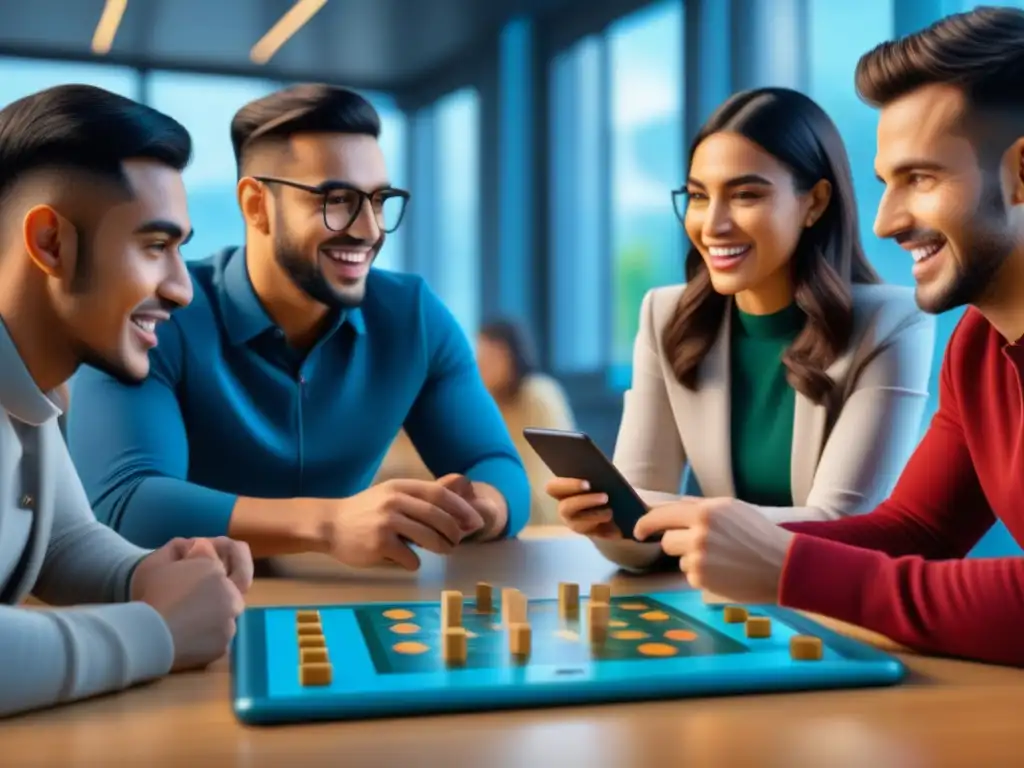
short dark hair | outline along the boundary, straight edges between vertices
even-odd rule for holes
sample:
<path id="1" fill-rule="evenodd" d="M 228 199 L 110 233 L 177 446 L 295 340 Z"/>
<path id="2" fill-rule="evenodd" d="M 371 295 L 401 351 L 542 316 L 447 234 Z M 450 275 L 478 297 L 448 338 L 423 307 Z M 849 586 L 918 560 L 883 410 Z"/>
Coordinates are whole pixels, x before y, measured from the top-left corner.
<path id="1" fill-rule="evenodd" d="M 323 84 L 299 84 L 275 92 L 246 104 L 235 115 L 231 124 L 231 138 L 238 170 L 242 173 L 248 151 L 263 142 L 282 141 L 299 134 L 316 132 L 357 134 L 380 138 L 381 124 L 377 111 L 367 99 L 351 89 Z"/>
<path id="2" fill-rule="evenodd" d="M 1024 20 L 1024 10 L 1007 7 L 982 6 L 971 11 L 948 16 L 919 31 L 896 40 L 884 42 L 862 56 L 857 65 L 855 79 L 857 91 L 863 100 L 875 107 L 883 106 L 921 87 L 936 84 L 951 85 L 962 89 L 969 107 L 984 113 L 1011 114 L 1024 112 Z"/>
<path id="3" fill-rule="evenodd" d="M 101 176 L 128 189 L 123 164 L 130 159 L 150 159 L 182 171 L 191 160 L 192 144 L 188 131 L 171 117 L 131 99 L 93 86 L 71 84 L 53 87 L 19 99 L 0 110 L 0 204 L 17 182 L 27 173 L 48 169 L 76 169 Z"/>

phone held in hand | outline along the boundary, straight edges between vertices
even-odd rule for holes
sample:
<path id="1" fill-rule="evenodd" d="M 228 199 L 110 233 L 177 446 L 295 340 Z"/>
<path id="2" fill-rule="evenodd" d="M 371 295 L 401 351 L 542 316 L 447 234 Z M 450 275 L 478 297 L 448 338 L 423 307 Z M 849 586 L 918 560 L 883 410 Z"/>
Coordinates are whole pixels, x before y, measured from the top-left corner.
<path id="1" fill-rule="evenodd" d="M 635 540 L 633 530 L 636 523 L 648 510 L 647 506 L 610 460 L 586 433 L 576 431 L 535 428 L 528 427 L 522 431 L 525 438 L 556 477 L 584 480 L 588 482 L 593 493 L 604 493 L 608 496 L 613 521 L 625 538 Z"/>

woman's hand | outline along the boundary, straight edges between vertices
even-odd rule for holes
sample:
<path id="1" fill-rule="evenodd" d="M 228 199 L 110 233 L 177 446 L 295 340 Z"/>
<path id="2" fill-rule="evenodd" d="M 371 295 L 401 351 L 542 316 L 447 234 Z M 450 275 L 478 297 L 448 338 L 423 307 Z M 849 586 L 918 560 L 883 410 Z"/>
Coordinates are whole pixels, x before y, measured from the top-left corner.
<path id="1" fill-rule="evenodd" d="M 607 494 L 590 492 L 589 482 L 572 478 L 555 478 L 548 482 L 545 491 L 558 502 L 558 513 L 563 522 L 574 532 L 594 538 L 609 539 L 622 539 L 622 533 L 612 520 L 612 511 L 608 505 Z"/>

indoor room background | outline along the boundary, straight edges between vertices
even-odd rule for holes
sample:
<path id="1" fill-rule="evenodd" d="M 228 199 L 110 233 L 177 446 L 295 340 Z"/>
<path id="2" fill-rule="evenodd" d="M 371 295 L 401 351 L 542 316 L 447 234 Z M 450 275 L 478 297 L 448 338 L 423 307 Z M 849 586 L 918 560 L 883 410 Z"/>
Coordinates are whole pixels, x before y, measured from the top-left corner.
<path id="1" fill-rule="evenodd" d="M 688 141 L 713 108 L 734 91 L 768 84 L 798 88 L 817 100 L 838 124 L 851 156 L 865 244 L 876 269 L 890 282 L 911 285 L 911 260 L 892 244 L 880 242 L 870 231 L 882 189 L 873 172 L 876 115 L 853 92 L 853 70 L 859 56 L 875 44 L 977 4 L 968 0 L 481 0 L 217 0 L 35 0 L 31 3 L 0 0 L 0 105 L 48 86 L 70 82 L 89 83 L 139 99 L 177 118 L 193 133 L 196 157 L 185 175 L 196 234 L 185 253 L 190 260 L 242 241 L 243 231 L 234 196 L 235 171 L 227 126 L 239 106 L 288 82 L 319 81 L 349 85 L 368 95 L 383 116 L 382 143 L 394 182 L 414 196 L 406 220 L 379 255 L 378 267 L 422 273 L 455 314 L 470 339 L 482 322 L 499 315 L 519 320 L 535 338 L 544 368 L 563 383 L 580 427 L 610 453 L 614 445 L 642 296 L 651 287 L 681 281 L 686 239 L 673 212 L 670 191 L 682 183 Z M 293 5 L 315 14 L 267 60 L 256 44 Z M 929 415 L 934 410 L 937 372 L 944 346 L 960 312 L 940 317 Z M 985 539 L 974 554 L 1020 553 L 1001 526 Z M 105 11 L 121 20 L 112 41 L 96 28 Z"/>

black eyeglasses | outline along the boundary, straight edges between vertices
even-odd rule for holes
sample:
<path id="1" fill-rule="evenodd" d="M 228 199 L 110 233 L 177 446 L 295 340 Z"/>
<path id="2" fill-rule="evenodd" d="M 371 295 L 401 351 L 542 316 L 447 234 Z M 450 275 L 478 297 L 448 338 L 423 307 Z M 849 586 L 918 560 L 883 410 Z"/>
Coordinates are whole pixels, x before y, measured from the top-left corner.
<path id="1" fill-rule="evenodd" d="M 365 203 L 369 203 L 378 225 L 383 232 L 388 233 L 394 232 L 402 221 L 410 195 L 406 190 L 387 188 L 366 192 L 352 185 L 338 181 L 328 181 L 316 186 L 308 185 L 285 179 L 258 176 L 254 178 L 260 182 L 288 186 L 322 197 L 322 213 L 325 226 L 334 232 L 342 232 L 348 229 L 357 219 Z"/>
<path id="2" fill-rule="evenodd" d="M 685 187 L 671 191 L 673 207 L 676 215 L 681 223 L 685 223 L 685 216 L 688 199 L 688 193 Z"/>

